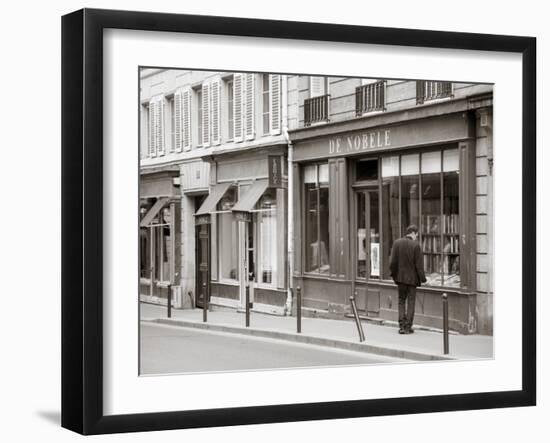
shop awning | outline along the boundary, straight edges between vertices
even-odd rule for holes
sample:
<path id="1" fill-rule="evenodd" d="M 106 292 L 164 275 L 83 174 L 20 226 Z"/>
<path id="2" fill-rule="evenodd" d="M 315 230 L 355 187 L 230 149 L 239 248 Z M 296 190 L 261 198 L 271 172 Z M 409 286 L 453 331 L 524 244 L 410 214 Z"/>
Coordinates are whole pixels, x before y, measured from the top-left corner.
<path id="1" fill-rule="evenodd" d="M 248 212 L 252 210 L 259 199 L 268 187 L 268 179 L 261 179 L 255 181 L 251 186 L 246 193 L 243 198 L 239 199 L 232 209 L 234 211 L 241 211 Z"/>
<path id="2" fill-rule="evenodd" d="M 195 215 L 196 216 L 204 215 L 209 214 L 215 211 L 217 204 L 232 184 L 233 183 L 221 183 L 214 186 L 209 194 Z"/>
<path id="3" fill-rule="evenodd" d="M 144 227 L 148 226 L 155 217 L 164 206 L 170 201 L 170 197 L 162 197 L 157 199 L 157 200 L 154 204 L 142 219 L 140 222 L 140 227 Z"/>

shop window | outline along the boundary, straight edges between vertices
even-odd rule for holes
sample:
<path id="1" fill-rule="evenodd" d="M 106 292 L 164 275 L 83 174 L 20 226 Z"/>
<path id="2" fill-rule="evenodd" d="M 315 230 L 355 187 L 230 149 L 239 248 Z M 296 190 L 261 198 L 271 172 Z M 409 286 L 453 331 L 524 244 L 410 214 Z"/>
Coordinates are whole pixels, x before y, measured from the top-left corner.
<path id="1" fill-rule="evenodd" d="M 230 187 L 218 204 L 218 230 L 219 258 L 221 278 L 227 280 L 239 280 L 238 252 L 238 223 L 231 210 L 237 200 L 237 187 Z"/>
<path id="2" fill-rule="evenodd" d="M 306 242 L 305 246 L 306 272 L 324 274 L 328 274 L 330 269 L 329 258 L 329 227 L 328 223 L 329 219 L 328 164 L 308 165 L 304 169 L 305 203 L 306 214 L 305 219 L 305 238 Z"/>
<path id="3" fill-rule="evenodd" d="M 389 271 L 389 262 L 392 246 L 396 239 L 403 235 L 407 226 L 414 224 L 419 227 L 420 235 L 419 239 L 423 253 L 424 266 L 428 285 L 432 286 L 461 287 L 459 242 L 460 238 L 459 197 L 459 160 L 457 148 L 441 151 L 435 151 L 382 158 L 381 166 L 382 230 L 382 279 L 391 279 Z"/>
<path id="4" fill-rule="evenodd" d="M 382 252 L 382 278 L 386 279 L 390 279 L 389 265 L 390 261 L 392 245 L 400 236 L 399 201 L 399 156 L 394 156 L 382 158 L 381 182 L 382 186 Z"/>
<path id="5" fill-rule="evenodd" d="M 277 280 L 276 278 L 277 270 L 277 255 L 278 251 L 277 238 L 277 202 L 276 191 L 273 189 L 269 189 L 263 195 L 257 205 L 257 215 L 259 235 L 259 257 L 257 281 L 266 284 L 275 284 Z"/>
<path id="6" fill-rule="evenodd" d="M 155 281 L 159 281 L 166 282 L 170 281 L 171 244 L 172 239 L 170 233 L 170 208 L 166 207 L 159 211 L 157 215 L 151 222 L 149 226 L 140 228 L 140 277 L 150 279 L 151 275 Z"/>

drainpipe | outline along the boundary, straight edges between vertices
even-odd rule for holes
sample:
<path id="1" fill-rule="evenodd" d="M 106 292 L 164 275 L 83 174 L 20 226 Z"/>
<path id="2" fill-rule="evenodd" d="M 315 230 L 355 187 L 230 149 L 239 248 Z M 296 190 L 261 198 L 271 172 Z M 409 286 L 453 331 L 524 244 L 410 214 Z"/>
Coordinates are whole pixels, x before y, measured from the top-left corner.
<path id="1" fill-rule="evenodd" d="M 282 79 L 282 132 L 285 138 L 288 147 L 287 160 L 287 174 L 288 178 L 287 183 L 287 247 L 288 255 L 287 259 L 288 265 L 287 297 L 283 314 L 291 316 L 292 312 L 293 275 L 294 263 L 294 248 L 293 199 L 294 186 L 293 179 L 293 146 L 288 133 L 288 77 L 283 74 Z"/>

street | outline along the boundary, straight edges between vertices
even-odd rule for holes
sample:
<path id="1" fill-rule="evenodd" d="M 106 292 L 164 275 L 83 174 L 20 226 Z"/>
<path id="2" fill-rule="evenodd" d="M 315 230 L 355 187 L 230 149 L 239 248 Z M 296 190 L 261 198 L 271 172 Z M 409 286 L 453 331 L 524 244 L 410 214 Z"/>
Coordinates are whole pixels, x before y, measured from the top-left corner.
<path id="1" fill-rule="evenodd" d="M 249 337 L 244 335 L 207 331 L 197 329 L 141 323 L 140 338 L 140 375 L 177 373 L 268 369 L 320 366 L 351 365 L 390 363 L 403 360 L 363 353 L 263 338 Z"/>

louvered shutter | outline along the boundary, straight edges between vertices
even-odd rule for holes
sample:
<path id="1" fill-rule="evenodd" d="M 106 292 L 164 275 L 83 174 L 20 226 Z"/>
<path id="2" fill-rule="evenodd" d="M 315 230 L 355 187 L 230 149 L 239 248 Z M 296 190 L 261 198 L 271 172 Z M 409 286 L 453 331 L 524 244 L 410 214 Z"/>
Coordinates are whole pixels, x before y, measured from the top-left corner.
<path id="1" fill-rule="evenodd" d="M 211 145 L 210 132 L 211 125 L 210 116 L 210 86 L 207 82 L 202 85 L 202 136 L 203 146 L 207 147 Z"/>
<path id="2" fill-rule="evenodd" d="M 219 145 L 221 141 L 220 132 L 220 90 L 221 86 L 219 78 L 217 79 L 212 82 L 210 86 L 211 104 L 211 141 L 212 145 Z"/>
<path id="3" fill-rule="evenodd" d="M 165 119 L 164 121 L 165 113 L 165 101 L 164 96 L 157 101 L 157 117 L 156 115 L 157 123 L 156 121 L 157 129 L 157 144 L 156 146 L 158 155 L 165 155 Z"/>
<path id="4" fill-rule="evenodd" d="M 182 95 L 181 91 L 176 91 L 174 95 L 174 126 L 175 152 L 181 152 L 182 150 L 183 142 L 182 137 L 183 133 L 182 122 Z"/>
<path id="5" fill-rule="evenodd" d="M 149 102 L 149 119 L 148 148 L 148 155 L 153 158 L 156 154 L 156 146 L 155 148 L 156 140 L 155 113 L 156 105 L 154 101 Z"/>
<path id="6" fill-rule="evenodd" d="M 191 134 L 191 92 L 189 88 L 182 91 L 182 144 L 184 150 L 189 151 L 191 148 L 192 139 Z"/>
<path id="7" fill-rule="evenodd" d="M 277 135 L 281 133 L 281 89 L 280 85 L 281 81 L 280 75 L 270 75 L 270 134 Z"/>
<path id="8" fill-rule="evenodd" d="M 244 74 L 236 73 L 238 74 L 234 74 L 234 95 L 233 106 L 234 128 L 234 138 L 235 142 L 243 142 L 243 82 L 244 84 L 243 78 Z"/>
<path id="9" fill-rule="evenodd" d="M 324 77 L 318 76 L 313 76 L 311 77 L 310 78 L 310 96 L 311 98 L 320 96 L 325 95 L 325 81 Z"/>
<path id="10" fill-rule="evenodd" d="M 254 112 L 254 100 L 255 96 L 254 83 L 254 74 L 246 74 L 245 79 L 245 111 L 244 115 L 245 123 L 245 139 L 250 140 L 254 138 L 255 134 L 254 121 L 255 117 Z"/>

